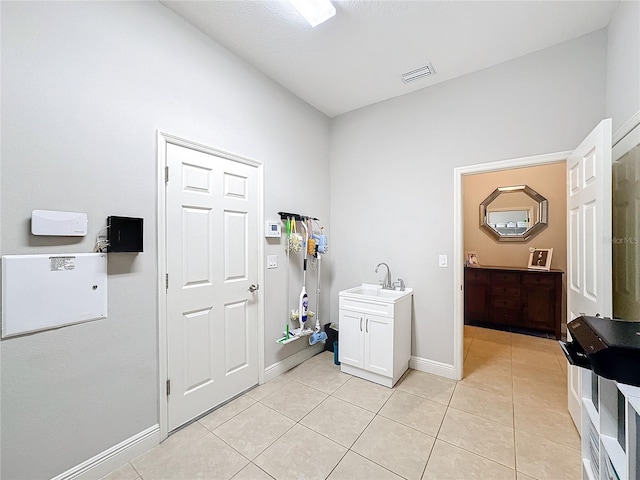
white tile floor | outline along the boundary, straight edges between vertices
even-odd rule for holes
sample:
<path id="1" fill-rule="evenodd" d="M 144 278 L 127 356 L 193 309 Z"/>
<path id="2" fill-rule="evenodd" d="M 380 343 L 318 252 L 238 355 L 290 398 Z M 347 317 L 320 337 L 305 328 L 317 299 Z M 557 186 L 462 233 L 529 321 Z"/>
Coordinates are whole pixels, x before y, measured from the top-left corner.
<path id="1" fill-rule="evenodd" d="M 255 389 L 171 436 L 164 442 L 107 476 L 108 480 L 207 479 L 408 479 L 576 480 L 580 478 L 579 436 L 566 410 L 566 365 L 556 341 L 465 326 L 465 378 L 459 383 L 411 369 L 393 390 L 341 373 L 328 352 L 317 355 L 298 367 Z"/>

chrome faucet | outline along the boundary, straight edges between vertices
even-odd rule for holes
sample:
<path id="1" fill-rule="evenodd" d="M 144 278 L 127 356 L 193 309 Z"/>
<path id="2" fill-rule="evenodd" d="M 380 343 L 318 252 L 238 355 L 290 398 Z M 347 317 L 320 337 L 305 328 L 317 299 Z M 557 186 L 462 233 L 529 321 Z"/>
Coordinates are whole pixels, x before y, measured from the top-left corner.
<path id="1" fill-rule="evenodd" d="M 384 281 L 382 284 L 382 288 L 385 289 L 393 290 L 395 288 L 394 287 L 391 282 L 391 276 L 389 266 L 385 263 L 379 263 L 375 269 L 375 273 L 378 273 L 378 270 L 381 265 L 385 266 L 387 270 Z"/>

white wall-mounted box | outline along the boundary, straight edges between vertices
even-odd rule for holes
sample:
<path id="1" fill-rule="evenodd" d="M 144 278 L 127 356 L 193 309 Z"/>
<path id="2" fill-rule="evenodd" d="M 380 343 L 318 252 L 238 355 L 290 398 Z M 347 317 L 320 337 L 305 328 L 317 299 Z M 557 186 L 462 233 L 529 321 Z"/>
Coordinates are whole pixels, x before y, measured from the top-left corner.
<path id="1" fill-rule="evenodd" d="M 9 255 L 2 256 L 2 338 L 100 319 L 107 317 L 107 255 L 103 253 L 82 253 L 78 254 Z"/>
<path id="2" fill-rule="evenodd" d="M 272 238 L 277 238 L 281 237 L 281 226 L 279 222 L 266 221 L 265 224 L 265 237 Z"/>
<path id="3" fill-rule="evenodd" d="M 87 236 L 88 218 L 86 213 L 42 210 L 33 210 L 31 220 L 31 232 L 33 235 L 50 236 Z"/>

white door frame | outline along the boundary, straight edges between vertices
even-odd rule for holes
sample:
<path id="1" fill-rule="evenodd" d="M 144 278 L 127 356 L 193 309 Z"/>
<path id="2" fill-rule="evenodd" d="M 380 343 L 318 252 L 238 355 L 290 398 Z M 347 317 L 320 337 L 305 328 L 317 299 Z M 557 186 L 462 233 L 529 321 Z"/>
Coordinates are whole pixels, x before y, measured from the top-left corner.
<path id="1" fill-rule="evenodd" d="M 463 175 L 491 172 L 556 163 L 565 161 L 572 151 L 565 151 L 555 153 L 518 158 L 459 167 L 454 168 L 454 214 L 453 218 L 454 232 L 453 264 L 454 274 L 454 360 L 453 364 L 454 372 L 454 379 L 459 380 L 463 378 L 463 363 L 464 347 L 463 343 L 464 327 L 464 294 L 463 290 L 464 268 L 464 252 L 463 203 L 462 180 Z"/>
<path id="2" fill-rule="evenodd" d="M 613 134 L 612 141 L 612 164 L 635 146 L 640 140 L 640 131 L 636 128 L 640 126 L 640 111 L 638 111 L 621 127 Z"/>
<path id="3" fill-rule="evenodd" d="M 165 180 L 166 148 L 167 144 L 172 144 L 184 147 L 251 166 L 257 168 L 258 200 L 258 231 L 261 239 L 264 223 L 263 166 L 261 162 L 216 149 L 158 130 L 157 135 L 157 241 L 158 248 L 157 261 L 158 323 L 159 420 L 160 434 L 160 442 L 168 437 L 168 399 L 166 393 L 166 381 L 168 376 L 167 319 L 165 277 L 167 272 L 166 211 L 166 184 Z M 264 383 L 264 306 L 263 295 L 258 295 L 257 302 L 257 327 L 259 384 Z M 258 240 L 258 279 L 259 285 L 264 285 L 264 262 L 260 261 L 264 258 L 264 242 Z M 258 292 L 265 291 L 261 288 Z"/>

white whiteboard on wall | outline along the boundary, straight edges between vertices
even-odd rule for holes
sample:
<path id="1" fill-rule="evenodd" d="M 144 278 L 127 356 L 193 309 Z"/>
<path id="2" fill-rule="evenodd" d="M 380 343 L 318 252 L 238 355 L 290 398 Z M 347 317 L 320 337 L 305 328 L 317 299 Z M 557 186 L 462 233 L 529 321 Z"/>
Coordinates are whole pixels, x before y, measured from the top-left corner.
<path id="1" fill-rule="evenodd" d="M 2 256 L 2 338 L 50 329 L 107 317 L 107 255 L 103 253 L 82 253 L 78 254 L 10 255 Z"/>

